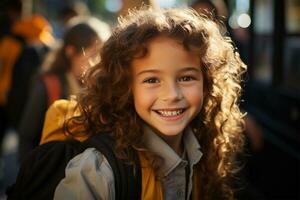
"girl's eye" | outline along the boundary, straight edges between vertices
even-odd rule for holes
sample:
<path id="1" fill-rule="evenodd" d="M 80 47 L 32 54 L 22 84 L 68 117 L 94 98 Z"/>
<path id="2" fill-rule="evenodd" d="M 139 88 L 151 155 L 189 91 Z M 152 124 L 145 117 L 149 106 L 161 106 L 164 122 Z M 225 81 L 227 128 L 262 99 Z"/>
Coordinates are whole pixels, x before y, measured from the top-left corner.
<path id="1" fill-rule="evenodd" d="M 143 83 L 151 83 L 149 84 L 159 83 L 159 80 L 156 78 L 149 78 L 145 80 L 144 79 Z"/>
<path id="2" fill-rule="evenodd" d="M 195 80 L 195 78 L 191 76 L 185 76 L 178 78 L 178 81 L 183 81 L 183 82 Z"/>

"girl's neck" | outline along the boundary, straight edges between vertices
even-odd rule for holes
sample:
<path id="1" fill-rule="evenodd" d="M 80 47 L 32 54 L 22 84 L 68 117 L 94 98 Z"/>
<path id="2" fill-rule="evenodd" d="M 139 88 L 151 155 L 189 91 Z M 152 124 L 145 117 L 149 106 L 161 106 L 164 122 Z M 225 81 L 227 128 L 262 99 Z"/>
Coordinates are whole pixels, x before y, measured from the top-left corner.
<path id="1" fill-rule="evenodd" d="M 177 154 L 177 155 L 181 156 L 183 154 L 184 146 L 183 148 L 183 143 L 182 139 L 183 133 L 177 134 L 179 135 L 171 136 L 167 136 L 160 133 L 156 134 L 165 141 Z"/>

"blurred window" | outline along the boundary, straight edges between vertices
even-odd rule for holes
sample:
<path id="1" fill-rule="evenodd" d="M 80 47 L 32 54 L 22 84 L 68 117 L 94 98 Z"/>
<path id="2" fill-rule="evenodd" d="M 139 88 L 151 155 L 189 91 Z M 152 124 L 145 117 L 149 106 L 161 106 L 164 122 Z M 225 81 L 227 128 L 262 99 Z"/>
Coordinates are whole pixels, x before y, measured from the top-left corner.
<path id="1" fill-rule="evenodd" d="M 287 0 L 286 2 L 285 11 L 286 15 L 285 19 L 286 29 L 287 33 L 300 33 L 300 1 L 298 0 Z"/>
<path id="2" fill-rule="evenodd" d="M 271 82 L 272 76 L 272 49 L 274 48 L 273 43 L 273 39 L 272 35 L 255 35 L 254 38 L 255 43 L 254 48 L 254 56 L 253 65 L 254 69 L 253 72 L 253 76 L 254 80 L 268 84 L 272 83 Z"/>
<path id="3" fill-rule="evenodd" d="M 254 21 L 253 25 L 254 35 L 254 41 L 255 41 L 254 45 L 253 76 L 254 80 L 268 84 L 272 83 L 271 82 L 272 76 L 272 49 L 274 48 L 273 43 L 273 32 L 274 16 L 273 12 L 274 8 L 274 4 L 273 0 L 261 0 L 255 1 L 254 8 Z"/>
<path id="4" fill-rule="evenodd" d="M 273 0 L 258 0 L 260 1 L 255 1 L 254 8 L 254 32 L 257 34 L 271 34 L 273 31 L 273 22 L 274 16 L 273 12 L 274 8 L 273 9 L 274 4 Z"/>
<path id="5" fill-rule="evenodd" d="M 286 86 L 291 88 L 300 90 L 300 37 L 290 37 L 286 39 L 284 51 L 285 52 L 284 67 L 284 71 L 283 84 Z"/>
<path id="6" fill-rule="evenodd" d="M 300 0 L 286 0 L 285 3 L 285 32 L 286 34 L 284 40 L 284 58 L 283 79 L 283 85 L 290 88 L 300 90 Z"/>

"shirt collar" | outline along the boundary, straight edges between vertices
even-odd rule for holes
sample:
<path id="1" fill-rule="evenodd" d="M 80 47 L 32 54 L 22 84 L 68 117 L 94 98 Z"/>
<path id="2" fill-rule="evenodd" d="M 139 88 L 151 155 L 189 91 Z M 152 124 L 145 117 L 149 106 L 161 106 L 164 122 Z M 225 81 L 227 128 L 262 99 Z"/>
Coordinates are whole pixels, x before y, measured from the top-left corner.
<path id="1" fill-rule="evenodd" d="M 150 151 L 162 157 L 164 161 L 162 165 L 158 170 L 159 174 L 163 176 L 167 176 L 175 167 L 179 165 L 179 163 L 183 161 L 177 154 L 167 143 L 154 133 L 154 132 L 150 127 L 146 126 L 145 125 L 144 132 L 144 138 L 143 138 L 146 146 Z M 195 164 L 199 161 L 202 156 L 202 152 L 200 150 L 200 145 L 194 134 L 190 128 L 187 128 L 184 132 L 183 137 L 183 141 L 185 150 L 187 154 L 190 166 Z"/>
<path id="2" fill-rule="evenodd" d="M 199 143 L 191 128 L 188 127 L 185 131 L 184 135 L 183 136 L 184 147 L 187 153 L 188 159 L 189 160 L 189 164 L 193 166 L 194 165 L 199 162 L 199 161 L 203 154 L 200 149 L 201 148 Z"/>

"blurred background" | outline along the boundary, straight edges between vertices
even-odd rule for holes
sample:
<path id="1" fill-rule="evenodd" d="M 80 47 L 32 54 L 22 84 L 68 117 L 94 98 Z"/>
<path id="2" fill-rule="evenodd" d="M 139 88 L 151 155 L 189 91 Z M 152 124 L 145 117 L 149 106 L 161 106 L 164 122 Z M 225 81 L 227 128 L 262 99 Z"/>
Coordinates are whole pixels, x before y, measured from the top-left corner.
<path id="1" fill-rule="evenodd" d="M 245 167 L 242 173 L 248 188 L 248 193 L 241 194 L 240 199 L 300 200 L 300 0 L 214 0 L 210 1 L 176 0 L 152 0 L 147 1 L 137 0 L 18 0 L 1 0 L 0 5 L 0 112 L 1 155 L 0 166 L 0 199 L 5 199 L 5 190 L 7 186 L 14 182 L 19 166 L 18 150 L 19 138 L 19 125 L 31 85 L 30 81 L 40 69 L 48 52 L 55 48 L 56 42 L 61 40 L 68 20 L 75 16 L 93 16 L 105 22 L 113 28 L 119 15 L 125 12 L 130 8 L 144 4 L 159 7 L 176 7 L 193 6 L 199 12 L 207 10 L 211 10 L 223 20 L 228 30 L 227 34 L 231 36 L 243 60 L 249 67 L 243 83 L 244 90 L 240 108 L 247 113 L 245 134 L 247 138 L 246 155 L 241 158 L 245 163 Z M 14 53 L 6 53 L 14 49 L 26 49 L 23 45 L 35 46 L 39 43 L 38 57 L 29 57 L 29 65 L 35 62 L 34 66 L 24 68 L 11 66 L 8 71 L 4 61 Z M 32 25 L 39 28 L 34 40 L 32 35 L 18 35 L 19 31 L 12 29 L 18 20 L 22 20 L 39 15 L 43 20 L 32 20 Z M 12 60 L 19 60 L 23 54 L 15 50 L 16 56 Z M 23 92 L 22 96 L 11 91 L 15 88 Z M 8 44 L 5 43 L 7 35 L 13 36 L 14 40 L 9 40 Z M 22 30 L 34 30 L 27 26 Z M 9 113 L 12 107 L 14 112 Z"/>

